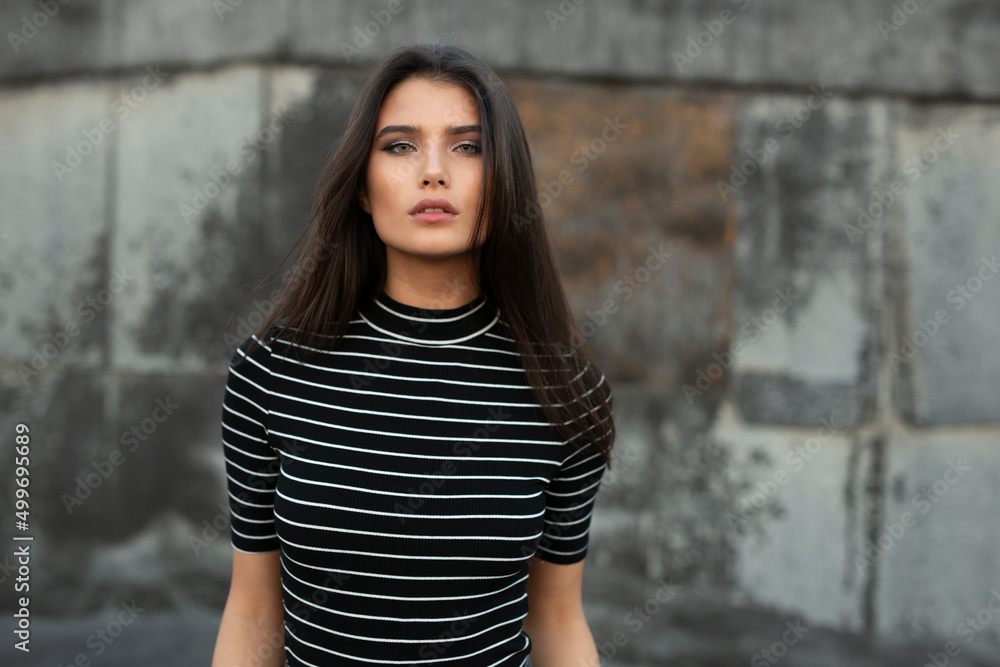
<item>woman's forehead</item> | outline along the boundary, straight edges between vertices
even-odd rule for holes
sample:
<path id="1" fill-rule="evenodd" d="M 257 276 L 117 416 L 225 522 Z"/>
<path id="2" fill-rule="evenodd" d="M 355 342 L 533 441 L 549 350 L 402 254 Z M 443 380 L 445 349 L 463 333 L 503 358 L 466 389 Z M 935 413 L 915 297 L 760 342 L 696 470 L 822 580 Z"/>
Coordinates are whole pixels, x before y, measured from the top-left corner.
<path id="1" fill-rule="evenodd" d="M 467 89 L 455 83 L 444 81 L 433 81 L 420 77 L 411 77 L 394 87 L 388 94 L 380 107 L 377 120 L 379 128 L 385 125 L 409 125 L 417 127 L 421 131 L 426 131 L 431 128 L 444 128 L 451 126 L 479 124 L 478 108 L 475 99 Z"/>

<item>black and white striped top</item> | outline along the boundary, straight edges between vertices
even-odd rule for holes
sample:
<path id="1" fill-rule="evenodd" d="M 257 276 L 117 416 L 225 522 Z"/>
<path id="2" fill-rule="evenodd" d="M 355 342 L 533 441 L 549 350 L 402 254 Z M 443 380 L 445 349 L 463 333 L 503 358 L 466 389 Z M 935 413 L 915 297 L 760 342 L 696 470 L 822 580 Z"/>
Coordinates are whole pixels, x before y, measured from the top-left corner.
<path id="1" fill-rule="evenodd" d="M 518 667 L 527 664 L 531 643 L 521 624 L 528 610 L 526 587 L 530 556 L 566 565 L 586 557 L 593 504 L 607 466 L 592 443 L 574 452 L 547 421 L 533 395 L 506 325 L 482 296 L 459 308 L 429 311 L 394 301 L 383 291 L 377 299 L 358 309 L 342 342 L 303 361 L 296 358 L 293 344 L 273 334 L 236 369 L 251 340 L 247 338 L 231 360 L 222 412 L 222 431 L 231 517 L 231 544 L 238 551 L 256 553 L 280 549 L 288 666 L 430 665 Z"/>

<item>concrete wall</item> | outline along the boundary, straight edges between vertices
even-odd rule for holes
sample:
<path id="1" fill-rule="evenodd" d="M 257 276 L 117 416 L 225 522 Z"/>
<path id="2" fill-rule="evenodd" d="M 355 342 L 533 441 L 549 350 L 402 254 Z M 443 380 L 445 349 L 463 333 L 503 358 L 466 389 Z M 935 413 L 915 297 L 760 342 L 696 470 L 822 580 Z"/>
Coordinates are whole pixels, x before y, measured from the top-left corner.
<path id="1" fill-rule="evenodd" d="M 500 71 L 519 103 L 571 303 L 615 389 L 621 439 L 596 512 L 585 582 L 588 617 L 603 656 L 639 664 L 696 664 L 714 651 L 747 662 L 780 640 L 787 621 L 811 628 L 799 645 L 788 647 L 786 665 L 881 655 L 912 665 L 956 642 L 951 664 L 996 653 L 1000 621 L 987 605 L 1000 588 L 1000 401 L 997 397 L 1000 214 L 1000 4 L 962 0 L 628 2 L 390 2 L 19 0 L 0 5 L 0 251 L 0 434 L 10 443 L 19 421 L 31 426 L 31 604 L 34 615 L 83 616 L 137 598 L 151 610 L 222 609 L 231 566 L 219 421 L 227 360 L 244 333 L 226 318 L 248 288 L 282 260 L 301 228 L 324 151 L 341 132 L 366 65 L 397 44 L 435 36 L 470 47 Z M 3 447 L 0 508 L 13 515 L 14 451 Z M 14 608 L 12 549 L 5 549 L 0 600 Z M 251 319 L 267 308 L 268 289 L 240 311 Z M 669 257 L 658 269 L 641 268 L 655 252 Z"/>

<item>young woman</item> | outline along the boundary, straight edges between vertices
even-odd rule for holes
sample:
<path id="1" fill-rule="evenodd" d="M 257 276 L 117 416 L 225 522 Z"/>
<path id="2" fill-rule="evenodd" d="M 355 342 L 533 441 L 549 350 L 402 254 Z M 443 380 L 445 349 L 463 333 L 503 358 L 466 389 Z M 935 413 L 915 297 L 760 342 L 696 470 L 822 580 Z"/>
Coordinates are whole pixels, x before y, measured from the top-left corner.
<path id="1" fill-rule="evenodd" d="M 456 667 L 598 665 L 598 653 L 582 609 L 581 583 L 594 501 L 611 456 L 615 433 L 610 386 L 574 324 L 552 255 L 524 130 L 507 87 L 482 60 L 457 46 L 428 43 L 400 47 L 373 66 L 318 187 L 304 249 L 279 302 L 257 332 L 245 340 L 231 360 L 222 412 L 222 431 L 230 500 L 233 576 L 212 665 L 450 665 Z"/>

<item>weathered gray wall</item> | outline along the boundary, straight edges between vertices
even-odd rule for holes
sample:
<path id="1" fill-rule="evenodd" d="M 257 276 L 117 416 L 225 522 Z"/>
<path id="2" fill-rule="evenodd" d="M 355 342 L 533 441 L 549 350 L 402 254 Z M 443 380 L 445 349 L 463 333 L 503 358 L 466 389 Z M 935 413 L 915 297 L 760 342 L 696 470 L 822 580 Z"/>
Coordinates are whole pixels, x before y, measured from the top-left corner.
<path id="1" fill-rule="evenodd" d="M 0 5 L 0 260 L 0 438 L 11 444 L 19 421 L 31 426 L 31 610 L 37 616 L 101 613 L 134 598 L 152 613 L 203 606 L 220 611 L 231 567 L 219 422 L 226 362 L 246 330 L 225 321 L 248 287 L 281 261 L 301 228 L 324 152 L 341 131 L 366 65 L 399 43 L 435 36 L 472 48 L 501 72 L 520 104 L 571 304 L 615 387 L 621 439 L 595 515 L 585 585 L 588 617 L 603 655 L 634 664 L 744 664 L 781 639 L 787 622 L 803 622 L 810 631 L 781 658 L 785 664 L 888 664 L 888 658 L 861 658 L 865 648 L 902 664 L 921 664 L 952 641 L 961 653 L 948 664 L 999 664 L 1000 611 L 1000 350 L 1000 266 L 1000 2 L 906 0 L 645 2 L 400 2 L 394 15 L 386 2 L 27 0 Z M 4 542 L 13 545 L 14 451 L 0 448 Z M 4 547 L 1 601 L 14 609 L 14 547 Z M 272 284 L 240 311 L 252 322 L 266 309 Z M 663 582 L 679 585 L 664 604 Z"/>

